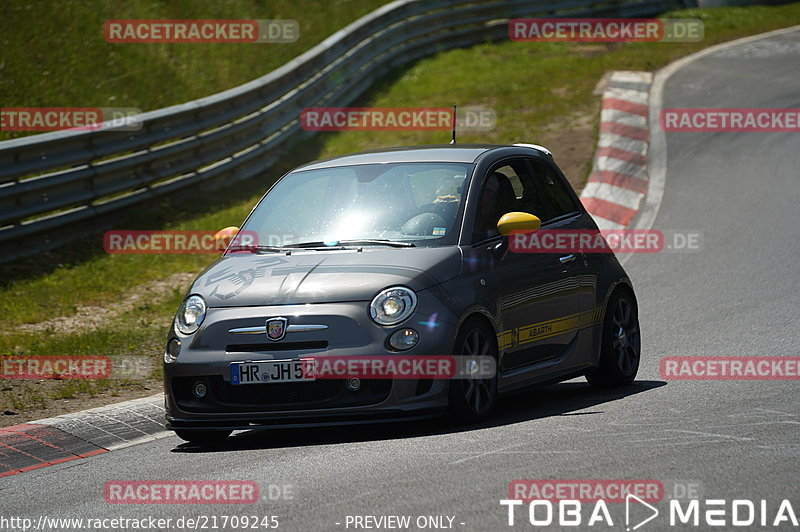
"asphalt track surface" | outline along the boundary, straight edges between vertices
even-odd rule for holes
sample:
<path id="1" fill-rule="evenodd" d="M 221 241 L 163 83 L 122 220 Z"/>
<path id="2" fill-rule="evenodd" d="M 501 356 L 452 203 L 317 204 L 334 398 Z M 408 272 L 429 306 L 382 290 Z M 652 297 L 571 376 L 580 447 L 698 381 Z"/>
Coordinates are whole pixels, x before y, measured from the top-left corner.
<path id="1" fill-rule="evenodd" d="M 515 526 L 508 526 L 508 510 L 499 504 L 513 479 L 658 479 L 668 491 L 656 507 L 661 514 L 638 530 L 708 530 L 712 527 L 669 526 L 667 499 L 676 485 L 693 485 L 702 499 L 766 500 L 769 526 L 737 527 L 741 530 L 797 529 L 792 526 L 771 527 L 780 500 L 788 499 L 799 514 L 800 394 L 799 381 L 664 381 L 659 374 L 659 359 L 668 355 L 799 355 L 800 275 L 797 229 L 800 225 L 800 145 L 796 133 L 667 133 L 667 185 L 653 228 L 702 233 L 702 250 L 691 253 L 636 254 L 625 263 L 638 291 L 644 351 L 638 382 L 623 390 L 600 392 L 577 380 L 503 399 L 491 423 L 455 430 L 443 420 L 370 427 L 239 433 L 223 447 L 203 451 L 170 437 L 96 456 L 0 479 L 0 516 L 104 518 L 245 515 L 277 515 L 280 531 L 355 530 L 346 516 L 377 515 L 451 516 L 454 531 L 532 530 L 526 506 L 515 511 Z M 665 83 L 663 107 L 800 107 L 800 30 L 736 46 L 692 62 L 675 72 Z M 110 505 L 103 500 L 102 487 L 107 480 L 255 480 L 266 497 L 269 485 L 291 485 L 293 498 L 246 505 Z M 608 504 L 615 530 L 624 529 L 625 504 Z M 632 525 L 651 515 L 649 510 L 632 505 Z M 613 529 L 600 522 L 593 530 Z M 590 512 L 584 509 L 582 531 Z"/>

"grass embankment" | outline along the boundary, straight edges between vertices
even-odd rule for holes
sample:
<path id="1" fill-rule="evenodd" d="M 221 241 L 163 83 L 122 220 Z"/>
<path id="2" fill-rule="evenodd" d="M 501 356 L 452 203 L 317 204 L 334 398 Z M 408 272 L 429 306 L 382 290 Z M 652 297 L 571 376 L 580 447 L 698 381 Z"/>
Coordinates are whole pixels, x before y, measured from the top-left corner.
<path id="1" fill-rule="evenodd" d="M 800 3 L 774 7 L 761 6 L 677 11 L 662 16 L 701 18 L 705 23 L 705 39 L 698 43 L 583 44 L 502 42 L 442 53 L 394 72 L 378 85 L 360 104 L 383 107 L 473 105 L 491 106 L 497 114 L 497 126 L 491 133 L 459 135 L 460 142 L 535 142 L 550 146 L 574 184 L 584 181 L 588 172 L 596 134 L 598 99 L 591 90 L 607 70 L 655 70 L 676 59 L 713 44 L 800 23 Z M 136 290 L 136 286 L 181 272 L 198 271 L 215 258 L 211 256 L 104 255 L 98 237 L 55 255 L 64 264 L 42 266 L 42 261 L 23 261 L 8 268 L 9 274 L 0 289 L 0 354 L 112 354 L 149 356 L 158 368 L 166 332 L 186 285 L 165 290 L 160 297 L 150 297 L 95 329 L 71 332 L 49 329 L 20 333 L 17 326 L 75 314 L 81 305 L 113 306 Z M 160 202 L 160 209 L 130 220 L 129 228 L 213 229 L 239 224 L 262 192 L 292 163 L 375 147 L 448 142 L 447 134 L 418 132 L 322 133 L 315 142 L 297 148 L 289 161 L 260 179 L 214 195 L 198 196 L 189 203 Z M 0 392 L 0 406 L 14 400 L 15 408 L 26 409 L 33 384 L 13 385 Z M 75 392 L 98 393 L 108 383 L 69 384 Z M 196 89 L 203 94 L 223 88 L 216 84 Z M 220 61 L 237 62 L 241 56 L 234 54 Z M 173 62 L 165 48 L 165 64 Z M 181 54 L 202 54 L 189 48 Z M 42 404 L 48 397 L 33 397 Z M 176 102 L 159 100 L 161 106 Z M 237 53 L 245 56 L 252 48 Z M 192 19 L 206 15 L 192 13 Z M 183 55 L 177 63 L 190 59 Z"/>
<path id="2" fill-rule="evenodd" d="M 0 3 L 0 103 L 4 107 L 131 107 L 147 111 L 203 97 L 245 83 L 280 66 L 351 22 L 383 4 L 384 0 L 224 0 L 7 0 Z M 121 19 L 294 19 L 300 27 L 299 39 L 293 43 L 269 44 L 180 44 L 176 43 L 118 44 L 106 42 L 103 32 L 104 21 Z M 0 141 L 28 133 L 0 132 Z"/>

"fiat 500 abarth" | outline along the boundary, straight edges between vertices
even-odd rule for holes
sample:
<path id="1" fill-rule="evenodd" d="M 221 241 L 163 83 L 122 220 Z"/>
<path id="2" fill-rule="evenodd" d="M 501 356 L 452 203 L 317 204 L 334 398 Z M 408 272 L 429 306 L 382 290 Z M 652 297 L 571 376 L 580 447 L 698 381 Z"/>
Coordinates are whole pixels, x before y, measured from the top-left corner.
<path id="1" fill-rule="evenodd" d="M 177 312 L 167 345 L 164 364 L 167 426 L 185 440 L 203 442 L 221 439 L 238 429 L 370 422 L 413 418 L 450 412 L 453 418 L 468 422 L 486 418 L 499 395 L 524 387 L 585 376 L 591 384 L 603 387 L 630 384 L 639 366 L 640 338 L 635 295 L 630 281 L 613 253 L 520 253 L 510 243 L 519 232 L 531 235 L 547 230 L 599 231 L 547 150 L 539 146 L 444 145 L 382 150 L 339 157 L 303 165 L 280 178 L 254 208 L 242 227 L 223 230 L 236 235 L 220 258 L 197 278 Z M 492 371 L 461 371 L 456 378 L 314 378 L 300 369 L 302 359 L 334 357 L 413 357 L 489 358 L 496 363 Z"/>

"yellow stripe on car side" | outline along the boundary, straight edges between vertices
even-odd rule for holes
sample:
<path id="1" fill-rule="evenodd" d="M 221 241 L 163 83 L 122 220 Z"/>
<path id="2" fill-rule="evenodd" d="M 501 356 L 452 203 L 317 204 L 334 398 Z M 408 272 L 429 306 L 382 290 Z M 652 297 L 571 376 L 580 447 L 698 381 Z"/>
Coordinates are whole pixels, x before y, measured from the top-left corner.
<path id="1" fill-rule="evenodd" d="M 591 310 L 566 316 L 552 320 L 525 325 L 517 328 L 504 331 L 497 335 L 499 348 L 503 349 L 514 346 L 523 345 L 585 328 L 599 323 L 602 319 L 602 306 Z"/>

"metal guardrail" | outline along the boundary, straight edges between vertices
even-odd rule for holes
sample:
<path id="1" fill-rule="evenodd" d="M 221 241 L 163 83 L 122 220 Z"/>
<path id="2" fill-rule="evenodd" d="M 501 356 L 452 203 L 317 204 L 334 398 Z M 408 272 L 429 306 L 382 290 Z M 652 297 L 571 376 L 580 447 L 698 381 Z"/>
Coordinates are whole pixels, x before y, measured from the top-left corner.
<path id="1" fill-rule="evenodd" d="M 0 263 L 58 246 L 86 233 L 109 225 L 109 219 L 120 210 L 201 183 L 221 184 L 256 176 L 269 168 L 292 143 L 309 134 L 299 127 L 299 116 L 305 107 L 343 107 L 362 95 L 378 77 L 394 67 L 444 50 L 507 38 L 507 19 L 525 17 L 632 17 L 653 15 L 677 6 L 676 0 L 491 0 L 487 1 L 431 0 L 396 0 L 355 21 L 290 62 L 256 80 L 212 96 L 134 116 L 143 125 L 139 131 L 61 131 L 0 142 Z"/>

